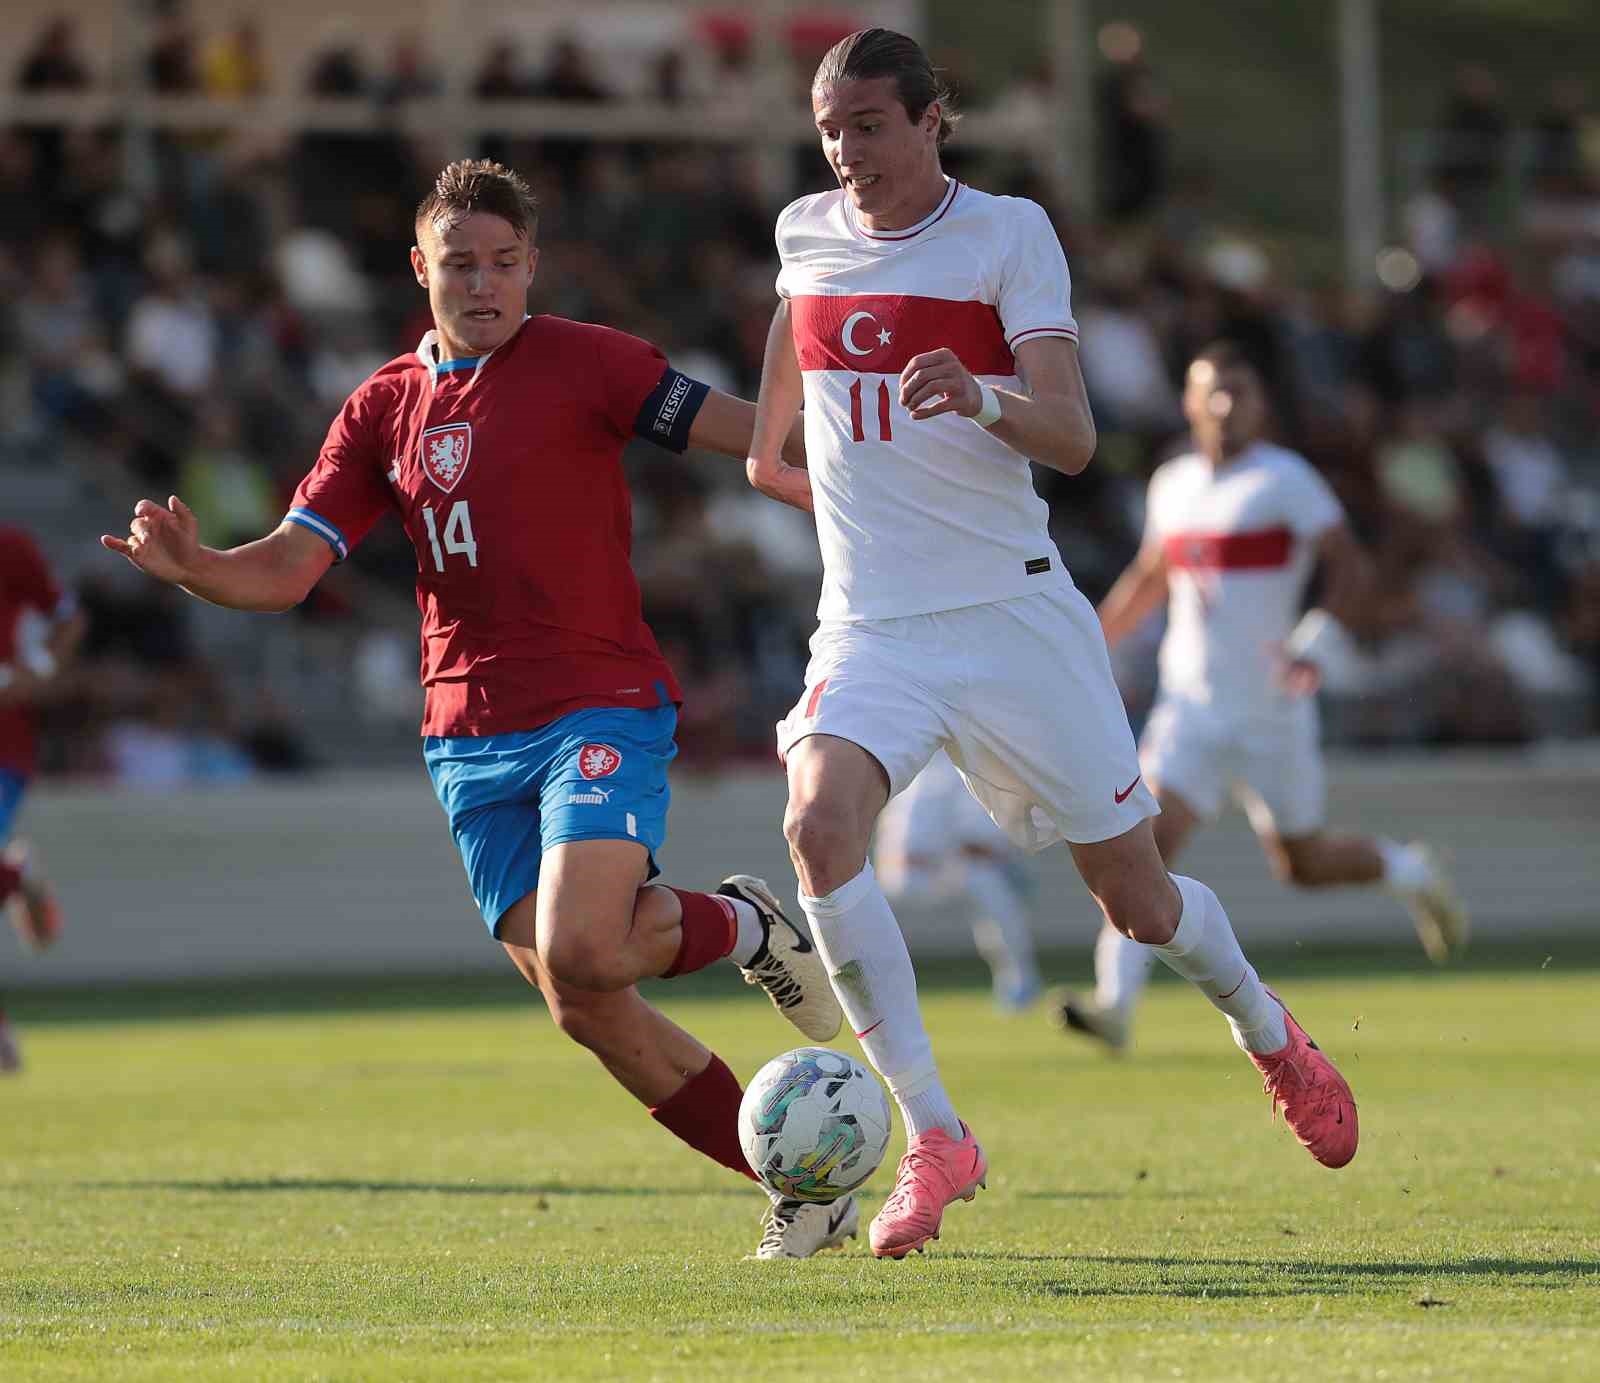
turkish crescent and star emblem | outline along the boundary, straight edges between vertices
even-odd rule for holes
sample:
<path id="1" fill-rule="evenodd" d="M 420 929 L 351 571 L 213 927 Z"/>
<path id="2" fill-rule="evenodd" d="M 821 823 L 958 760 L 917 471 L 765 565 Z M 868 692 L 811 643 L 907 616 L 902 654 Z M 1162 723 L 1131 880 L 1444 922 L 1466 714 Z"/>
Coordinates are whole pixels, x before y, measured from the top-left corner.
<path id="1" fill-rule="evenodd" d="M 422 467 L 434 484 L 447 493 L 455 490 L 467 468 L 472 450 L 472 434 L 470 422 L 458 422 L 426 429 L 422 432 L 420 442 Z"/>
<path id="2" fill-rule="evenodd" d="M 579 771 L 585 779 L 592 780 L 613 774 L 621 766 L 622 758 L 619 752 L 610 746 L 604 744 L 591 742 L 583 745 L 579 751 L 578 762 Z"/>
<path id="3" fill-rule="evenodd" d="M 892 343 L 893 332 L 881 324 L 872 312 L 859 310 L 850 314 L 844 321 L 841 328 L 841 344 L 850 355 L 860 357 L 872 355 Z"/>

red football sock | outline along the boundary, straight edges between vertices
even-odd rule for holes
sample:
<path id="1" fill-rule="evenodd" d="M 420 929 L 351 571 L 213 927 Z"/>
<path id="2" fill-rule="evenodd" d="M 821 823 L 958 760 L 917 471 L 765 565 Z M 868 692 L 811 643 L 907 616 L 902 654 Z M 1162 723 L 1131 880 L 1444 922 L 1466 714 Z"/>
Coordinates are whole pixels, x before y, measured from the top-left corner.
<path id="1" fill-rule="evenodd" d="M 0 903 L 4 902 L 20 886 L 21 872 L 19 868 L 0 860 Z M 730 941 L 729 950 L 733 945 Z"/>
<path id="2" fill-rule="evenodd" d="M 671 965 L 662 977 L 669 978 L 697 971 L 726 956 L 732 951 L 738 936 L 738 924 L 732 903 L 719 895 L 670 889 L 679 899 L 682 909 L 681 936 L 679 949 Z"/>
<path id="3" fill-rule="evenodd" d="M 743 1091 L 738 1079 L 714 1053 L 707 1068 L 690 1079 L 664 1103 L 650 1109 L 651 1117 L 691 1146 L 712 1160 L 753 1180 L 754 1176 L 743 1155 L 738 1132 L 738 1113 Z"/>

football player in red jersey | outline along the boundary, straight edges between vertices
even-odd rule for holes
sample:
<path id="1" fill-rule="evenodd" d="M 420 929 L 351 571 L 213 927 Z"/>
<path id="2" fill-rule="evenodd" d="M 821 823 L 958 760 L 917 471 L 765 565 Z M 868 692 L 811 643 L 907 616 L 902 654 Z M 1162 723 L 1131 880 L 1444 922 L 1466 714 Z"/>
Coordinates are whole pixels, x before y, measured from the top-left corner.
<path id="1" fill-rule="evenodd" d="M 537 206 L 525 181 L 492 162 L 466 159 L 447 166 L 417 210 L 411 261 L 436 322 L 413 353 L 387 363 L 349 396 L 282 524 L 265 538 L 223 551 L 201 545 L 194 515 L 178 498 L 137 504 L 128 536 L 101 540 L 150 575 L 224 607 L 286 611 L 388 511 L 397 515 L 415 547 L 421 623 L 424 757 L 486 924 L 525 976 L 541 990 L 557 1023 L 671 1131 L 712 1159 L 748 1176 L 736 1131 L 741 1084 L 712 1052 L 641 999 L 637 980 L 686 974 L 728 956 L 812 1042 L 833 1038 L 843 1017 L 817 953 L 761 880 L 734 874 L 712 894 L 650 884 L 664 836 L 679 687 L 644 621 L 631 559 L 631 508 L 619 457 L 634 434 L 678 452 L 692 446 L 743 459 L 752 439 L 755 407 L 680 374 L 647 342 L 608 328 L 525 312 L 537 261 Z M 809 509 L 809 487 L 798 430 L 768 494 Z M 785 1237 L 781 1256 L 805 1256 L 855 1230 L 822 1217 Z"/>
<path id="2" fill-rule="evenodd" d="M 34 713 L 81 640 L 86 625 L 73 597 L 61 590 L 34 540 L 20 528 L 0 526 L 0 900 L 23 942 L 36 950 L 52 945 L 61 930 L 61 913 L 36 857 L 24 840 L 12 838 L 12 827 L 35 766 L 37 736 Z M 20 1055 L 15 1038 L 0 1005 L 0 1074 L 20 1069 Z"/>

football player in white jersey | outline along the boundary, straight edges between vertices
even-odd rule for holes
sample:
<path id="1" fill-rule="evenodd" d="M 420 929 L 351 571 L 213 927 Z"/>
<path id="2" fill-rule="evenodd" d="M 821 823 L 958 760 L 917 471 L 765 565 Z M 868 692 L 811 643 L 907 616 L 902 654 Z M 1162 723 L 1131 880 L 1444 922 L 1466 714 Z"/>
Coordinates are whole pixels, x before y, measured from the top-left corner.
<path id="1" fill-rule="evenodd" d="M 1100 605 L 1107 642 L 1114 647 L 1165 601 L 1169 618 L 1159 657 L 1159 693 L 1141 743 L 1141 768 L 1162 809 L 1154 824 L 1155 841 L 1169 868 L 1196 827 L 1216 816 L 1230 791 L 1242 804 L 1276 874 L 1301 888 L 1380 883 L 1407 903 L 1428 956 L 1442 962 L 1467 941 L 1467 920 L 1436 857 L 1424 846 L 1331 831 L 1325 825 L 1325 785 L 1316 702 L 1317 654 L 1357 609 L 1370 585 L 1370 566 L 1329 486 L 1302 457 L 1266 441 L 1269 405 L 1261 374 L 1235 345 L 1222 341 L 1201 352 L 1189 367 L 1183 402 L 1195 449 L 1160 466 L 1151 481 L 1142 549 Z M 1056 1011 L 1064 1026 L 1124 1047 L 1138 994 L 1149 975 L 1149 951 L 1104 926 L 1095 947 L 1097 990 L 1092 998 L 1064 995 Z M 1326 579 L 1323 605 L 1295 624 L 1309 578 L 1320 561 Z"/>
<path id="2" fill-rule="evenodd" d="M 879 819 L 873 855 L 875 871 L 890 901 L 938 903 L 957 898 L 969 908 L 974 941 L 991 972 L 994 1002 L 1003 1012 L 1020 1012 L 1037 1000 L 1043 988 L 1029 919 L 1028 886 L 1020 851 L 973 797 L 946 754 L 940 751 L 903 792 L 891 800 Z"/>
<path id="3" fill-rule="evenodd" d="M 998 824 L 1025 850 L 1064 840 L 1111 925 L 1152 949 L 1223 1011 L 1296 1135 L 1324 1165 L 1343 1166 L 1357 1150 L 1356 1108 L 1348 1086 L 1245 961 L 1223 908 L 1205 884 L 1166 873 L 1149 822 L 1159 808 L 1143 779 L 1097 617 L 1061 566 L 1030 478 L 1029 460 L 1075 475 L 1089 463 L 1097 439 L 1077 360 L 1067 264 L 1045 213 L 1035 203 L 976 192 L 943 174 L 939 147 L 952 128 L 948 100 L 920 46 L 899 33 L 869 28 L 838 42 L 823 59 L 812 84 L 813 119 L 839 187 L 792 203 L 777 220 L 780 302 L 768 340 L 748 478 L 763 490 L 785 481 L 780 442 L 804 401 L 806 451 L 825 576 L 805 689 L 778 732 L 790 784 L 785 830 L 810 925 L 851 1025 L 907 1122 L 908 1150 L 869 1237 L 875 1255 L 901 1258 L 939 1234 L 945 1205 L 973 1197 L 988 1173 L 985 1155 L 944 1090 L 918 1006 L 911 957 L 866 855 L 877 816 L 941 746 Z"/>

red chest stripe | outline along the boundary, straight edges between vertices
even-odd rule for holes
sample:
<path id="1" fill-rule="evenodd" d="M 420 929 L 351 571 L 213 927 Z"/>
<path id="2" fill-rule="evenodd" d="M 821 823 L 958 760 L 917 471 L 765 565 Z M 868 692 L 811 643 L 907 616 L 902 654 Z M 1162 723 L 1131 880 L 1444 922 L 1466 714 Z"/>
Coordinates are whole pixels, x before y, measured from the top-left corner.
<path id="1" fill-rule="evenodd" d="M 837 370 L 858 373 L 899 374 L 912 357 L 942 347 L 950 347 L 973 374 L 1010 376 L 1016 369 L 997 311 L 991 304 L 905 295 L 853 295 L 849 296 L 796 296 L 790 302 L 795 345 L 801 371 Z"/>
<path id="2" fill-rule="evenodd" d="M 1197 531 L 1174 534 L 1164 539 L 1163 550 L 1169 567 L 1183 569 L 1260 570 L 1280 568 L 1288 564 L 1292 543 L 1292 532 L 1286 525 L 1239 533 L 1210 533 Z"/>

